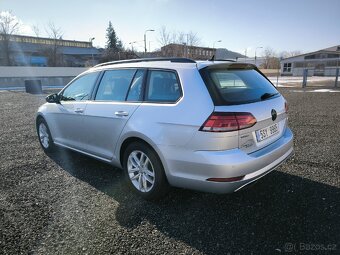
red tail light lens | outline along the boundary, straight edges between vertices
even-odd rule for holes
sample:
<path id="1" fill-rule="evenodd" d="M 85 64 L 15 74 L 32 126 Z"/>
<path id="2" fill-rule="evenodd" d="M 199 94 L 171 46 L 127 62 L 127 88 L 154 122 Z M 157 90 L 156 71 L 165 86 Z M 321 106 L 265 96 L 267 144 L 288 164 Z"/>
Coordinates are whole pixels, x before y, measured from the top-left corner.
<path id="1" fill-rule="evenodd" d="M 289 107 L 288 108 L 288 104 L 289 103 L 285 102 L 285 112 L 288 113 Z"/>
<path id="2" fill-rule="evenodd" d="M 239 112 L 225 113 L 227 112 L 213 112 L 210 116 L 201 127 L 199 131 L 212 132 L 226 132 L 235 131 L 251 127 L 251 126 L 255 125 L 256 121 L 256 119 L 251 113 Z"/>

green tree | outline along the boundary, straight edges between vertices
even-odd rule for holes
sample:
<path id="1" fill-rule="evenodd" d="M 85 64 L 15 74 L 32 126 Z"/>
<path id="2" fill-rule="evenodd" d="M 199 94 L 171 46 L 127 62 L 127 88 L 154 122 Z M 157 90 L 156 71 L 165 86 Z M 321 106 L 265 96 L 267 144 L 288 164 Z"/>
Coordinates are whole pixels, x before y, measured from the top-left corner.
<path id="1" fill-rule="evenodd" d="M 117 51 L 121 51 L 123 47 L 122 44 L 121 40 L 117 37 L 116 33 L 112 25 L 111 21 L 109 21 L 109 25 L 107 29 L 106 30 L 107 46 L 106 44 L 107 49 L 111 50 L 115 52 Z"/>

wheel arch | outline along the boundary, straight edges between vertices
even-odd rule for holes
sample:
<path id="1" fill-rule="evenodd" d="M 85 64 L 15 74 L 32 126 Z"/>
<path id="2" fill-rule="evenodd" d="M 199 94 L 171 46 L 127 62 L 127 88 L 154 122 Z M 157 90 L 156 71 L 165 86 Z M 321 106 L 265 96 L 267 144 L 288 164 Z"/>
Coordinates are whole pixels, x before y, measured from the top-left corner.
<path id="1" fill-rule="evenodd" d="M 153 150 L 159 158 L 161 162 L 165 172 L 166 176 L 168 176 L 168 174 L 166 162 L 162 154 L 156 145 L 149 139 L 145 137 L 142 137 L 136 134 L 135 134 L 132 136 L 126 137 L 121 143 L 118 149 L 118 153 L 120 165 L 123 167 L 123 161 L 124 153 L 129 144 L 133 143 L 134 142 L 140 142 L 145 144 Z"/>

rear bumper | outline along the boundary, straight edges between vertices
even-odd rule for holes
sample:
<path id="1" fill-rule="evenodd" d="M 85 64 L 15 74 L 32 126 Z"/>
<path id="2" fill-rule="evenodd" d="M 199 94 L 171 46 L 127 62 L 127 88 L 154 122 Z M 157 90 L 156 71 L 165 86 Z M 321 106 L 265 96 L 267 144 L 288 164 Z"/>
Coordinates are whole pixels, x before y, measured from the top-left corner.
<path id="1" fill-rule="evenodd" d="M 236 191 L 269 173 L 291 156 L 293 152 L 293 134 L 288 127 L 281 138 L 261 150 L 248 154 L 239 149 L 235 149 L 223 151 L 201 151 L 191 152 L 184 150 L 166 147 L 160 148 L 163 154 L 166 155 L 166 170 L 169 183 L 174 186 L 193 189 L 203 191 L 217 193 L 230 193 Z M 233 182 L 215 182 L 207 181 L 208 178 L 233 178 L 231 177 L 244 176 L 242 180 Z"/>

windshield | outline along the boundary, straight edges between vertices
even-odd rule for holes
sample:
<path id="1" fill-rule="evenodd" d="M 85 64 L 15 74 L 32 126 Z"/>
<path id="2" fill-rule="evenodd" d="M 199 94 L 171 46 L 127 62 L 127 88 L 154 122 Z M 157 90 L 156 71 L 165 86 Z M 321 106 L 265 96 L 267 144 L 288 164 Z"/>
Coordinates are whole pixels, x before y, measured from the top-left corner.
<path id="1" fill-rule="evenodd" d="M 261 74 L 257 71 L 253 69 L 249 70 L 239 69 L 241 70 L 230 69 L 232 70 L 224 69 L 207 69 L 205 77 L 209 80 L 207 82 L 206 80 L 207 86 L 212 86 L 215 88 L 208 88 L 210 92 L 215 91 L 211 93 L 213 97 L 218 97 L 218 99 L 213 101 L 218 101 L 220 105 L 240 104 L 256 102 L 266 100 L 280 95 L 273 85 Z"/>

